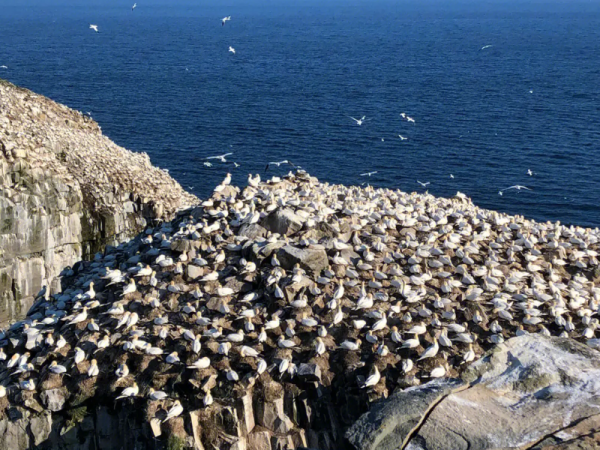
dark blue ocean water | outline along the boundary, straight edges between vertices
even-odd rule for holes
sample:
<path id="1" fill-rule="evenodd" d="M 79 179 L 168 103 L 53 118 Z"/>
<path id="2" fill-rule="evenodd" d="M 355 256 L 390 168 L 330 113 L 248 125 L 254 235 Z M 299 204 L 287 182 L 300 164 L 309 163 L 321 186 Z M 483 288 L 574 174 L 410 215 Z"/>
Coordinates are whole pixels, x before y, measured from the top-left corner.
<path id="1" fill-rule="evenodd" d="M 230 169 L 236 182 L 244 183 L 248 172 L 262 172 L 266 162 L 289 159 L 325 181 L 351 184 L 364 182 L 361 172 L 378 171 L 370 180 L 373 185 L 425 191 L 416 181 L 430 182 L 429 192 L 447 197 L 459 190 L 471 196 L 478 205 L 538 219 L 600 227 L 600 1 L 538 2 L 527 1 L 335 0 L 330 1 L 188 0 L 138 0 L 138 8 L 131 12 L 132 1 L 116 0 L 0 0 L 0 66 L 0 76 L 79 110 L 91 112 L 107 136 L 128 149 L 149 153 L 154 164 L 166 169 L 186 187 L 205 197 Z M 203 166 L 202 157 L 230 152 L 240 168 L 218 164 L 210 168 Z M 498 190 L 516 184 L 527 185 L 532 191 L 509 191 L 499 197 Z M 365 115 L 371 120 L 359 127 L 348 117 Z M 415 125 L 400 119 L 401 111 L 416 119 Z M 219 20 L 227 14 L 233 17 L 224 27 Z M 88 29 L 90 23 L 99 24 L 100 34 Z"/>

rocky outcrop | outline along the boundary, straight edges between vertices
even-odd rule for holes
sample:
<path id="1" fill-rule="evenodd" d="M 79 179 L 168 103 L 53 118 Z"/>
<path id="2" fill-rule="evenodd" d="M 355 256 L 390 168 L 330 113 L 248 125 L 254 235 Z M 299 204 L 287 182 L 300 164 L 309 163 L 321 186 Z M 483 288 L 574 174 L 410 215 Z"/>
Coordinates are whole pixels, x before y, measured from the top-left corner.
<path id="1" fill-rule="evenodd" d="M 177 210 L 197 202 L 194 197 L 186 193 L 166 172 L 152 166 L 147 155 L 132 153 L 116 145 L 103 135 L 98 124 L 86 116 L 29 91 L 0 80 L 0 325 L 24 316 L 37 294 L 46 286 L 47 293 L 59 291 L 59 274 L 64 268 L 103 249 L 107 245 L 114 245 L 135 235 L 151 220 L 171 218 Z"/>
<path id="2" fill-rule="evenodd" d="M 336 450 L 344 448 L 335 442 L 341 438 L 343 430 L 339 425 L 337 413 L 328 394 L 319 399 L 310 399 L 297 389 L 290 390 L 274 381 L 232 397 L 228 402 L 201 409 L 190 411 L 162 425 L 160 420 L 148 417 L 156 411 L 137 407 L 140 402 L 129 400 L 120 401 L 118 405 L 87 402 L 79 404 L 67 404 L 68 395 L 52 392 L 52 397 L 66 406 L 57 411 L 44 410 L 33 398 L 29 399 L 28 408 L 15 407 L 8 410 L 8 414 L 0 420 L 0 448 L 13 450 L 40 449 L 100 450 L 141 449 L 208 449 L 217 448 L 225 450 L 280 450 L 306 447 Z"/>
<path id="3" fill-rule="evenodd" d="M 600 447 L 600 353 L 570 339 L 544 337 L 540 335 L 526 335 L 511 339 L 497 347 L 463 373 L 463 381 L 453 380 L 436 381 L 395 393 L 388 399 L 379 403 L 352 426 L 346 435 L 357 450 L 388 449 L 426 450 L 467 449 L 475 450 L 492 449 L 563 449 L 570 448 L 591 449 Z"/>

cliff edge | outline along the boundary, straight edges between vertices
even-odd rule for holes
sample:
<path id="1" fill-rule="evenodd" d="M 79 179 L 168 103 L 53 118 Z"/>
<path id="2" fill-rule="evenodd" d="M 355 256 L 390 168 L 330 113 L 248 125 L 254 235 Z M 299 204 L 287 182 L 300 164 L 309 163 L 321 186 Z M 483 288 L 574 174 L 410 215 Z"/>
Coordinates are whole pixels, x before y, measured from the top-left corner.
<path id="1" fill-rule="evenodd" d="M 165 171 L 152 166 L 148 155 L 131 152 L 117 145 L 103 135 L 97 123 L 85 115 L 30 91 L 0 80 L 0 325 L 23 317 L 38 293 L 46 286 L 47 294 L 59 291 L 59 274 L 65 268 L 105 247 L 132 237 L 147 225 L 148 220 L 170 220 L 176 211 L 196 203 L 197 199 L 183 190 Z"/>

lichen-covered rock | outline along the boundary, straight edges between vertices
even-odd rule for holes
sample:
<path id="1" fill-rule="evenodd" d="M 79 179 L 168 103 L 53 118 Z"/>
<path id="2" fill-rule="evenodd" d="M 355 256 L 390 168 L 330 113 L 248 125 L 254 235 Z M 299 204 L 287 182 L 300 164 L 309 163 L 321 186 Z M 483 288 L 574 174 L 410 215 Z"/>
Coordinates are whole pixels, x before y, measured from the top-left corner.
<path id="1" fill-rule="evenodd" d="M 152 166 L 147 155 L 132 153 L 118 146 L 102 135 L 99 126 L 91 118 L 29 91 L 0 80 L 0 211 L 0 326 L 23 317 L 31 306 L 37 293 L 45 288 L 47 293 L 58 292 L 60 285 L 59 273 L 82 258 L 88 258 L 108 244 L 116 244 L 135 235 L 152 219 L 170 219 L 179 209 L 195 204 L 196 198 L 186 192 L 164 171 Z"/>
<path id="2" fill-rule="evenodd" d="M 324 269 L 329 265 L 327 253 L 323 248 L 300 248 L 290 245 L 286 245 L 279 249 L 277 254 L 282 266 L 286 269 L 292 269 L 296 264 L 300 264 L 303 269 L 308 270 L 316 274 L 320 273 Z"/>
<path id="3" fill-rule="evenodd" d="M 288 208 L 278 209 L 271 212 L 268 216 L 264 218 L 261 224 L 264 228 L 274 233 L 277 233 L 281 235 L 292 235 L 302 229 L 303 223 L 303 219 L 292 210 Z"/>
<path id="4" fill-rule="evenodd" d="M 403 448 L 410 450 L 536 448 L 587 448 L 583 446 L 568 447 L 578 442 L 596 449 L 592 435 L 600 430 L 600 353 L 572 340 L 531 334 L 513 338 L 500 345 L 465 372 L 465 377 L 472 384 L 466 385 L 456 381 L 437 381 L 396 393 L 366 414 L 347 432 L 346 437 L 358 450 Z"/>
<path id="5" fill-rule="evenodd" d="M 63 388 L 57 388 L 55 389 L 49 389 L 41 392 L 40 397 L 44 406 L 50 411 L 55 412 L 62 410 L 64 405 L 66 401 L 66 396 Z"/>

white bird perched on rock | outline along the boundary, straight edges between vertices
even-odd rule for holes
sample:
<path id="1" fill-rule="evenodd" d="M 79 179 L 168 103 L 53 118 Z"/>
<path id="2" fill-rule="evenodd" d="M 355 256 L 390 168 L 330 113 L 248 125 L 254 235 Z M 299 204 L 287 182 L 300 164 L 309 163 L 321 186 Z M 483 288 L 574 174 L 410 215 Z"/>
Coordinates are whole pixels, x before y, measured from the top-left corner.
<path id="1" fill-rule="evenodd" d="M 158 391 L 152 388 L 150 388 L 148 392 L 148 397 L 151 400 L 155 401 L 164 400 L 168 398 L 168 394 L 163 391 Z"/>
<path id="2" fill-rule="evenodd" d="M 116 400 L 118 400 L 124 398 L 134 397 L 138 395 L 139 391 L 139 389 L 138 385 L 134 382 L 133 385 L 122 390 L 121 395 L 116 398 Z"/>
<path id="3" fill-rule="evenodd" d="M 371 370 L 370 374 L 369 375 L 365 380 L 361 387 L 364 388 L 372 386 L 375 386 L 380 380 L 381 376 L 377 366 L 374 365 Z"/>
<path id="4" fill-rule="evenodd" d="M 92 359 L 90 363 L 90 365 L 87 372 L 88 377 L 94 377 L 98 376 L 99 372 L 99 368 L 95 359 Z"/>
<path id="5" fill-rule="evenodd" d="M 203 357 L 201 358 L 200 358 L 190 365 L 187 366 L 187 368 L 192 369 L 199 370 L 208 368 L 211 364 L 211 360 L 207 357 Z"/>
<path id="6" fill-rule="evenodd" d="M 49 367 L 49 371 L 55 374 L 61 374 L 66 373 L 67 370 L 65 366 L 61 365 L 58 364 L 57 361 L 52 361 L 52 362 Z"/>

